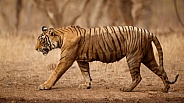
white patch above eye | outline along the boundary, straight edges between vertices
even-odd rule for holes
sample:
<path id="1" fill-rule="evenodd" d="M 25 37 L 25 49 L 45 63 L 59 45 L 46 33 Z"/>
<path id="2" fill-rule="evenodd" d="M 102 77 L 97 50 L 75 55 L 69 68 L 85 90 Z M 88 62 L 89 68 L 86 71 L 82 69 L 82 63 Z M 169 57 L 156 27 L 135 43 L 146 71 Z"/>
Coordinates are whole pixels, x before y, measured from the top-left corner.
<path id="1" fill-rule="evenodd" d="M 43 26 L 42 29 L 42 31 L 47 31 L 49 29 L 45 26 Z"/>
<path id="2" fill-rule="evenodd" d="M 41 38 L 45 38 L 45 35 L 42 35 Z"/>

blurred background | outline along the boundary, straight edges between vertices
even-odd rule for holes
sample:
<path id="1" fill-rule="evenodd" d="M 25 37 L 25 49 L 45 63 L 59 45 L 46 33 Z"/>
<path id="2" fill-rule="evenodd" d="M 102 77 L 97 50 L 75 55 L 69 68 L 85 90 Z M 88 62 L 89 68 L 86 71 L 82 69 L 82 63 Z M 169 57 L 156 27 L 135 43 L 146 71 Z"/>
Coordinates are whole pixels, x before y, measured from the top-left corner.
<path id="1" fill-rule="evenodd" d="M 184 32 L 184 0 L 0 0 L 0 34 L 6 35 L 7 33 L 11 35 L 11 34 L 18 35 L 16 34 L 32 35 L 40 32 L 42 26 L 45 25 L 51 27 L 61 27 L 71 25 L 78 25 L 85 28 L 102 26 L 107 25 L 131 25 L 136 26 L 147 29 L 155 33 L 163 33 Z"/>
<path id="2" fill-rule="evenodd" d="M 12 103 L 18 102 L 20 97 L 21 103 L 28 101 L 37 102 L 38 99 L 42 102 L 50 100 L 50 101 L 57 100 L 88 100 L 93 101 L 100 100 L 106 98 L 110 100 L 121 100 L 125 102 L 129 100 L 129 98 L 136 103 L 148 98 L 149 102 L 157 100 L 162 103 L 173 101 L 183 103 L 184 97 L 184 27 L 184 0 L 0 0 L 0 91 L 0 103 L 7 103 L 4 101 L 10 101 Z M 51 91 L 37 91 L 39 85 L 45 82 L 58 64 L 60 59 L 60 49 L 51 50 L 47 56 L 43 56 L 42 53 L 36 51 L 35 47 L 38 35 L 41 33 L 41 27 L 44 25 L 50 27 L 61 27 L 71 25 L 78 25 L 85 28 L 114 25 L 131 25 L 146 29 L 156 34 L 162 46 L 164 54 L 164 66 L 170 81 L 173 80 L 177 73 L 180 75 L 177 83 L 171 86 L 169 93 L 165 94 L 161 93 L 161 89 L 163 88 L 163 84 L 159 77 L 153 73 L 143 65 L 141 67 L 142 82 L 135 88 L 135 93 L 128 93 L 120 92 L 119 89 L 124 87 L 131 83 L 131 76 L 125 58 L 119 61 L 114 63 L 107 64 L 99 62 L 94 62 L 90 63 L 91 72 L 91 76 L 93 79 L 92 89 L 89 91 L 78 89 L 78 85 L 84 82 L 83 78 L 77 64 L 75 62 L 73 65 L 56 84 Z M 158 60 L 158 55 L 154 45 L 155 58 Z"/>

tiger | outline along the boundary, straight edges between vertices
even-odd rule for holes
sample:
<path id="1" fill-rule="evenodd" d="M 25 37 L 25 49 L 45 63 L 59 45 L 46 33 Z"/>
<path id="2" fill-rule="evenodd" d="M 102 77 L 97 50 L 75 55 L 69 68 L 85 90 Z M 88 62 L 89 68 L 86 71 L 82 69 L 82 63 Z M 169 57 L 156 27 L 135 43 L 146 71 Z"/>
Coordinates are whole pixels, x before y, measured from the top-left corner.
<path id="1" fill-rule="evenodd" d="M 159 41 L 155 35 L 148 30 L 132 26 L 106 26 L 91 28 L 86 29 L 76 25 L 71 25 L 73 26 L 69 26 L 58 28 L 48 28 L 45 26 L 42 27 L 42 33 L 38 37 L 36 46 L 36 50 L 43 53 L 43 55 L 47 55 L 50 51 L 57 48 L 61 49 L 60 59 L 58 64 L 48 79 L 48 80 L 39 86 L 39 90 L 49 90 L 72 65 L 76 61 L 79 67 L 84 79 L 85 83 L 80 85 L 83 88 L 90 89 L 91 85 L 92 79 L 90 75 L 90 70 L 89 63 L 95 61 L 100 61 L 104 63 L 112 63 L 120 60 L 125 57 L 126 57 L 127 62 L 132 79 L 132 81 L 128 86 L 119 90 L 126 92 L 130 92 L 139 84 L 142 79 L 140 72 L 140 68 L 141 62 L 154 73 L 161 78 L 165 87 L 163 88 L 163 92 L 169 92 L 170 84 L 174 84 L 177 80 L 179 75 L 178 73 L 175 78 L 172 82 L 168 80 L 168 78 L 163 66 L 163 53 L 161 45 Z M 155 59 L 153 50 L 152 43 L 153 42 L 158 52 L 159 60 L 159 66 Z"/>

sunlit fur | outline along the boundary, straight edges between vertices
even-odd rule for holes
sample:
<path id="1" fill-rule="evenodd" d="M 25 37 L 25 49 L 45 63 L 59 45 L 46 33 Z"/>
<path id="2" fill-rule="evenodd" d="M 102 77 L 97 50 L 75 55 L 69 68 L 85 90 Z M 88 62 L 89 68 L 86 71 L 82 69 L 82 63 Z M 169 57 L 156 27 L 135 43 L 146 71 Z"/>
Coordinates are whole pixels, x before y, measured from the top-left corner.
<path id="1" fill-rule="evenodd" d="M 130 26 L 107 26 L 95 28 L 85 29 L 78 26 L 69 26 L 67 27 L 52 29 L 53 28 L 47 29 L 46 27 L 42 27 L 43 32 L 38 38 L 36 49 L 41 52 L 45 55 L 46 54 L 53 49 L 57 48 L 61 48 L 61 56 L 60 61 L 58 65 L 47 81 L 43 84 L 39 86 L 39 89 L 50 89 L 68 69 L 72 65 L 74 61 L 77 61 L 83 76 L 85 80 L 85 84 L 80 85 L 80 87 L 89 89 L 91 86 L 91 82 L 92 80 L 90 76 L 89 62 L 96 61 L 100 61 L 106 63 L 112 63 L 118 61 L 124 57 L 126 57 L 132 78 L 132 82 L 129 86 L 122 89 L 124 91 L 132 91 L 139 83 L 141 81 L 140 68 L 141 62 L 146 66 L 153 72 L 160 77 L 166 87 L 162 90 L 167 93 L 170 87 L 169 83 L 170 84 L 177 82 L 178 74 L 173 82 L 169 81 L 166 73 L 163 67 L 163 55 L 162 48 L 156 36 L 147 30 L 136 27 Z M 154 43 L 157 49 L 159 56 L 159 67 L 155 59 L 152 46 L 152 42 Z"/>

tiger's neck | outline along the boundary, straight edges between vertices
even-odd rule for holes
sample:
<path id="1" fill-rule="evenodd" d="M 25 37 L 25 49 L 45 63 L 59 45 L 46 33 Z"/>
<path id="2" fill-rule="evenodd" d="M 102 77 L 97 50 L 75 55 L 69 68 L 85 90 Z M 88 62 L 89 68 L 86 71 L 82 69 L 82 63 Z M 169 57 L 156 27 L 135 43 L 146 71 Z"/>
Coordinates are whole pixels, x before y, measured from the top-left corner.
<path id="1" fill-rule="evenodd" d="M 62 36 L 59 36 L 57 48 L 61 48 L 63 44 L 63 41 Z"/>

